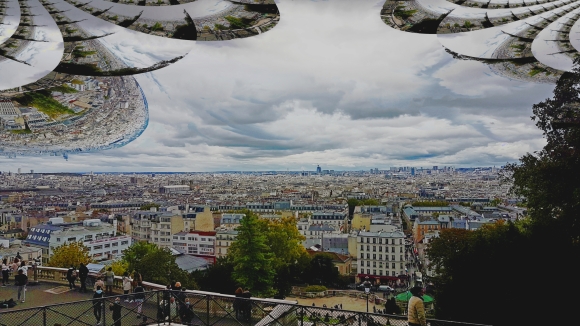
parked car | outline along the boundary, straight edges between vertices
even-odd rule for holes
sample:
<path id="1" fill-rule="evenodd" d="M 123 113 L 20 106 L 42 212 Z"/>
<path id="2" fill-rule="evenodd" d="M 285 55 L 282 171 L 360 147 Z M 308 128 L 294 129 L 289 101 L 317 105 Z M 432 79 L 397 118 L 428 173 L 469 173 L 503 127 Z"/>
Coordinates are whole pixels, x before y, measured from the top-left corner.
<path id="1" fill-rule="evenodd" d="M 386 285 L 381 285 L 378 287 L 378 291 L 383 292 L 392 292 L 396 291 L 391 287 Z"/>

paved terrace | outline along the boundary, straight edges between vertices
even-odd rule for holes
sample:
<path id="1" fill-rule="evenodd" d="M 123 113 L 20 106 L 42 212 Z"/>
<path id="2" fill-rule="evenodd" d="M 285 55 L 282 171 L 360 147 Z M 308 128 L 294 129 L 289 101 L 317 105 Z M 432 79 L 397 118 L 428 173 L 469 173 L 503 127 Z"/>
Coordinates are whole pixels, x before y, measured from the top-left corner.
<path id="1" fill-rule="evenodd" d="M 138 303 L 124 301 L 125 297 L 121 295 L 120 285 L 121 278 L 117 277 L 115 290 L 119 294 L 99 300 L 100 308 L 92 299 L 92 286 L 87 294 L 69 289 L 66 283 L 66 269 L 43 267 L 39 267 L 37 274 L 38 284 L 28 286 L 25 303 L 18 302 L 16 307 L 0 309 L 0 326 L 52 326 L 56 324 L 67 325 L 97 325 L 96 312 L 101 314 L 100 325 L 161 325 L 232 326 L 236 325 L 245 326 L 255 325 L 260 326 L 272 325 L 281 326 L 321 326 L 325 325 L 366 326 L 393 325 L 407 326 L 406 316 L 395 316 L 299 305 L 294 301 L 254 298 L 236 302 L 238 309 L 234 309 L 235 296 L 199 291 L 174 292 L 163 290 L 163 286 L 152 283 L 144 282 L 147 291 L 145 301 L 142 306 L 141 318 L 138 318 Z M 112 312 L 109 308 L 117 295 L 121 297 L 121 317 L 118 324 L 114 323 Z M 0 289 L 0 299 L 17 298 L 16 286 L 12 285 Z M 434 326 L 479 325 L 437 320 L 429 320 L 429 325 Z M 173 296 L 176 300 L 176 304 L 169 308 L 161 308 L 163 300 Z M 190 302 L 189 309 L 180 309 L 186 301 Z M 30 280 L 33 281 L 32 271 L 29 271 Z"/>

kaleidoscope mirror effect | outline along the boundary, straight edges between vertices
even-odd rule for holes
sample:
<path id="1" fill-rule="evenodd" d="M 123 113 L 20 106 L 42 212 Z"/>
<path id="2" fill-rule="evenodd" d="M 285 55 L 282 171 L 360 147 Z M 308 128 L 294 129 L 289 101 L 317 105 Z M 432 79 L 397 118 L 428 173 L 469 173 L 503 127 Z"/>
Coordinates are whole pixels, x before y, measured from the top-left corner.
<path id="1" fill-rule="evenodd" d="M 148 125 L 148 105 L 143 91 L 133 75 L 155 71 L 179 61 L 191 51 L 196 41 L 221 41 L 254 36 L 268 31 L 279 22 L 279 11 L 273 0 L 243 0 L 235 1 L 213 0 L 157 0 L 153 1 L 57 0 L 0 0 L 0 155 L 10 156 L 23 155 L 66 155 L 76 152 L 98 151 L 123 146 L 136 139 Z"/>
<path id="2" fill-rule="evenodd" d="M 387 0 L 382 7 L 381 16 L 385 23 L 398 30 L 415 33 L 436 34 L 438 39 L 447 51 L 459 59 L 477 60 L 489 63 L 492 71 L 511 78 L 539 82 L 556 82 L 563 72 L 572 70 L 580 48 L 580 38 L 577 34 L 580 30 L 580 1 L 528 0 L 460 0 L 455 1 L 435 0 L 421 0 L 399 1 Z"/>

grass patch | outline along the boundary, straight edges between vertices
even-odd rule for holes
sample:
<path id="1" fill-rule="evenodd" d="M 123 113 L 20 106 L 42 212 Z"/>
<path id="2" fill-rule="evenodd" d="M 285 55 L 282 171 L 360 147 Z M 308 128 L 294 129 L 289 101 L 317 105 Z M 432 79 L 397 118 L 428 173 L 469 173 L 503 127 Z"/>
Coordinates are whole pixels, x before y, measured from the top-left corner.
<path id="1" fill-rule="evenodd" d="M 546 69 L 544 68 L 538 67 L 536 66 L 531 69 L 531 70 L 528 74 L 533 77 L 534 76 L 538 74 L 546 71 Z"/>
<path id="2" fill-rule="evenodd" d="M 417 11 L 418 10 L 404 10 L 404 7 L 402 6 L 398 6 L 395 10 L 393 14 L 395 15 L 393 16 L 399 17 L 403 19 L 406 19 L 414 15 Z"/>
<path id="3" fill-rule="evenodd" d="M 239 18 L 231 16 L 225 16 L 224 19 L 225 19 L 229 22 L 231 27 L 237 29 L 242 29 L 247 28 L 251 26 L 251 19 L 243 18 Z"/>
<path id="4" fill-rule="evenodd" d="M 31 134 L 32 132 L 27 126 L 26 129 L 20 130 L 11 130 L 10 132 L 14 134 Z"/>
<path id="5" fill-rule="evenodd" d="M 60 116 L 65 114 L 69 114 L 74 115 L 74 111 L 63 105 L 51 97 L 49 91 L 43 91 L 33 92 L 26 93 L 16 98 L 16 101 L 25 106 L 29 106 L 37 108 L 40 111 L 46 114 L 52 118 L 56 118 Z"/>

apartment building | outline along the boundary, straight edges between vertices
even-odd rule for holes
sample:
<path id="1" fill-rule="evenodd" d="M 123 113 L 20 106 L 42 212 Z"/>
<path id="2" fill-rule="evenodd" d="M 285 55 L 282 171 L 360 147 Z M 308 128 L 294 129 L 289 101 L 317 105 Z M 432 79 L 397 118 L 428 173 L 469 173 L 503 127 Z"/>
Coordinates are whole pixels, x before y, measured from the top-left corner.
<path id="1" fill-rule="evenodd" d="M 359 232 L 357 236 L 358 255 L 357 270 L 357 277 L 360 281 L 367 276 L 376 280 L 389 280 L 405 273 L 405 234 L 401 231 L 393 232 Z"/>
<path id="2" fill-rule="evenodd" d="M 215 256 L 216 240 L 216 232 L 194 231 L 188 232 L 178 232 L 172 236 L 172 247 L 186 254 L 192 255 Z"/>
<path id="3" fill-rule="evenodd" d="M 131 237 L 117 234 L 116 226 L 104 223 L 97 219 L 89 219 L 81 223 L 51 224 L 41 224 L 30 228 L 27 239 L 22 242 L 33 247 L 37 247 L 42 249 L 42 260 L 43 264 L 47 264 L 56 247 L 73 242 L 82 242 L 89 250 L 89 255 L 95 260 L 106 260 L 121 256 L 123 251 L 131 245 Z"/>
<path id="4" fill-rule="evenodd" d="M 236 239 L 239 232 L 235 230 L 219 229 L 216 232 L 216 257 L 220 258 L 221 257 L 225 257 L 227 254 L 230 246 Z"/>

